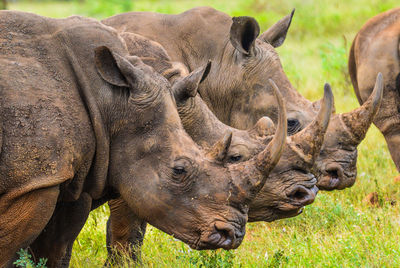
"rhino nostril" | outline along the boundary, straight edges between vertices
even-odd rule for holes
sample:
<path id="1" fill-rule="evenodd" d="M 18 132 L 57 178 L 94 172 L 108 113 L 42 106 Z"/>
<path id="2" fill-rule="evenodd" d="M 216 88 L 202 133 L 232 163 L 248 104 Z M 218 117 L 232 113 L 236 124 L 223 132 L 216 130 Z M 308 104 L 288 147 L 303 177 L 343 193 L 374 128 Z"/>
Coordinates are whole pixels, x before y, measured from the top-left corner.
<path id="1" fill-rule="evenodd" d="M 328 175 L 333 178 L 338 178 L 338 173 L 337 169 L 333 169 L 335 170 L 327 170 Z"/>
<path id="2" fill-rule="evenodd" d="M 305 188 L 307 187 L 302 186 L 298 185 L 300 186 L 297 186 L 286 196 L 296 202 L 302 204 L 300 205 L 305 205 L 310 204 L 314 201 L 315 197 L 315 193 L 309 189 Z"/>
<path id="3" fill-rule="evenodd" d="M 339 185 L 341 180 L 343 180 L 344 174 L 343 170 L 340 165 L 335 164 L 328 166 L 326 169 L 326 173 L 329 177 L 329 183 L 328 187 L 332 189 L 338 186 Z"/>
<path id="4" fill-rule="evenodd" d="M 302 199 L 309 194 L 304 190 L 301 188 L 299 188 L 296 192 L 291 195 L 292 198 L 297 199 Z"/>
<path id="5" fill-rule="evenodd" d="M 327 166 L 325 172 L 326 170 L 327 175 L 328 175 L 332 178 L 340 178 L 344 176 L 343 170 L 341 166 L 337 164 L 332 164 Z"/>
<path id="6" fill-rule="evenodd" d="M 214 225 L 216 231 L 220 234 L 221 238 L 219 242 L 219 246 L 225 249 L 231 249 L 234 245 L 236 242 L 235 228 L 234 227 L 227 223 L 217 221 Z"/>

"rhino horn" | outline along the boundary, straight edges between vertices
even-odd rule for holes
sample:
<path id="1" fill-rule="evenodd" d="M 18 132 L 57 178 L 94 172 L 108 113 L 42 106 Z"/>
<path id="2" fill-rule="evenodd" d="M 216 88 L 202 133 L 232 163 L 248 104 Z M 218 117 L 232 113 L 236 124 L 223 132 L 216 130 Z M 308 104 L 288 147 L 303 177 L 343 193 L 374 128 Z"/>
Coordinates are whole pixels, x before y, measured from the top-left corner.
<path id="1" fill-rule="evenodd" d="M 178 81 L 173 85 L 172 90 L 174 97 L 177 102 L 183 102 L 190 98 L 195 97 L 197 93 L 199 84 L 204 81 L 204 80 L 208 75 L 210 71 L 211 67 L 211 63 L 210 59 L 205 66 L 198 68 L 192 72 L 187 76 L 183 78 Z"/>
<path id="2" fill-rule="evenodd" d="M 247 178 L 246 182 L 247 186 L 252 194 L 252 196 L 259 192 L 264 185 L 267 179 L 269 174 L 278 162 L 282 153 L 286 141 L 287 129 L 287 124 L 286 111 L 282 95 L 274 82 L 269 78 L 269 82 L 274 90 L 274 94 L 277 100 L 279 111 L 278 121 L 276 133 L 271 141 L 264 150 L 247 161 L 237 164 L 238 169 L 239 168 L 241 177 Z"/>
<path id="3" fill-rule="evenodd" d="M 223 138 L 216 142 L 212 148 L 207 153 L 209 157 L 218 161 L 222 162 L 226 158 L 229 148 L 231 144 L 232 138 L 232 132 L 230 131 L 228 131 L 224 136 Z"/>
<path id="4" fill-rule="evenodd" d="M 275 126 L 273 122 L 269 117 L 265 116 L 261 118 L 260 118 L 257 122 L 249 131 L 250 135 L 259 136 L 257 137 L 269 136 L 274 134 L 276 130 Z"/>
<path id="5" fill-rule="evenodd" d="M 268 145 L 262 152 L 257 155 L 257 164 L 259 168 L 264 173 L 268 172 L 269 173 L 278 162 L 282 153 L 284 146 L 286 142 L 287 130 L 287 125 L 286 108 L 283 99 L 282 95 L 279 89 L 272 79 L 268 79 L 269 82 L 274 90 L 274 94 L 277 100 L 279 111 L 279 115 L 278 119 L 277 130 L 274 137 Z"/>
<path id="6" fill-rule="evenodd" d="M 323 143 L 325 134 L 328 127 L 334 104 L 334 99 L 332 91 L 330 86 L 327 82 L 324 87 L 324 96 L 321 102 L 321 107 L 317 115 L 313 121 L 304 129 L 291 137 L 292 142 L 296 145 L 292 149 L 306 162 L 312 165 L 319 154 L 321 148 Z"/>
<path id="7" fill-rule="evenodd" d="M 356 109 L 350 112 L 341 114 L 340 117 L 348 131 L 354 139 L 356 143 L 360 143 L 364 138 L 366 134 L 368 129 L 372 122 L 378 110 L 382 100 L 383 90 L 383 77 L 381 73 L 378 73 L 375 85 L 372 93 L 364 104 Z"/>

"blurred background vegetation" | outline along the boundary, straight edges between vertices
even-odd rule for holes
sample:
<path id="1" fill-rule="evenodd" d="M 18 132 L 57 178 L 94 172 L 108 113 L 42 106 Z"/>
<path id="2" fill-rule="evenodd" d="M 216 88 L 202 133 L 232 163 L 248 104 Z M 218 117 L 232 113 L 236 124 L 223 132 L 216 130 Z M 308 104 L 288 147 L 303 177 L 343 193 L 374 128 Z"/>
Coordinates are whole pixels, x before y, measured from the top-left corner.
<path id="1" fill-rule="evenodd" d="M 395 183 L 393 179 L 398 176 L 387 149 L 383 137 L 373 125 L 359 148 L 358 177 L 356 184 L 352 188 L 334 192 L 320 192 L 315 202 L 306 208 L 303 214 L 295 218 L 282 220 L 271 223 L 249 223 L 244 243 L 236 250 L 228 251 L 193 251 L 184 244 L 154 228 L 148 229 L 143 249 L 143 266 L 153 267 L 265 267 L 400 267 L 400 183 Z M 101 19 L 118 13 L 130 11 L 149 11 L 167 13 L 179 13 L 196 6 L 211 6 L 232 16 L 246 15 L 255 17 L 260 24 L 262 32 L 296 7 L 295 15 L 285 43 L 277 49 L 285 71 L 293 85 L 308 99 L 315 100 L 321 98 L 325 81 L 331 83 L 335 96 L 336 110 L 341 113 L 359 107 L 347 72 L 347 59 L 350 46 L 355 34 L 368 19 L 379 13 L 400 5 L 398 0 L 216 0 L 113 0 L 27 1 L 7 0 L 8 9 L 22 10 L 52 17 L 64 17 L 76 14 Z M 74 250 L 71 267 L 101 267 L 106 258 L 105 237 L 105 225 L 108 213 L 108 206 L 103 206 L 92 213 L 74 246 Z M 380 201 L 374 206 L 363 200 L 366 195 L 373 192 L 377 193 Z M 133 266 L 127 262 L 126 267 Z"/>

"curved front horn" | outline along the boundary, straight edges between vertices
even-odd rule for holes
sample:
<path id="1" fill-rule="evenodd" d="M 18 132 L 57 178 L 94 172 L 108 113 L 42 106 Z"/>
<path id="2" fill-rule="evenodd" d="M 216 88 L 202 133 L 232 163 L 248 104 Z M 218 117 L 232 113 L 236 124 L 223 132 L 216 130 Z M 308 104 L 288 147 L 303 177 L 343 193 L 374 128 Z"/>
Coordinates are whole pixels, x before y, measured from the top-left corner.
<path id="1" fill-rule="evenodd" d="M 264 185 L 272 169 L 275 167 L 279 160 L 286 142 L 287 128 L 287 122 L 285 106 L 283 100 L 283 98 L 276 84 L 269 78 L 269 82 L 273 88 L 274 94 L 277 100 L 279 111 L 277 130 L 273 138 L 263 151 L 247 161 L 231 165 L 229 167 L 234 184 L 238 186 L 237 191 L 241 191 L 246 197 L 246 202 L 251 202 Z"/>
<path id="2" fill-rule="evenodd" d="M 357 143 L 360 143 L 364 138 L 378 110 L 382 100 L 383 90 L 383 77 L 381 73 L 378 73 L 375 84 L 374 89 L 372 93 L 364 104 L 358 108 L 350 112 L 341 114 L 340 117 L 342 121 L 345 125 Z"/>
<path id="3" fill-rule="evenodd" d="M 256 160 L 257 166 L 264 174 L 269 174 L 269 173 L 275 166 L 278 162 L 282 153 L 285 143 L 286 143 L 287 127 L 286 108 L 283 99 L 282 95 L 279 89 L 272 79 L 268 79 L 268 81 L 272 87 L 278 104 L 279 114 L 278 122 L 277 126 L 277 130 L 274 137 L 264 150 L 256 156 L 257 162 Z"/>
<path id="4" fill-rule="evenodd" d="M 306 128 L 290 137 L 294 145 L 291 148 L 296 151 L 299 156 L 307 163 L 313 164 L 317 156 L 318 156 L 324 140 L 325 133 L 329 124 L 330 119 L 334 105 L 334 99 L 332 91 L 330 86 L 327 82 L 324 87 L 324 96 L 321 102 L 321 107 L 316 117 Z"/>

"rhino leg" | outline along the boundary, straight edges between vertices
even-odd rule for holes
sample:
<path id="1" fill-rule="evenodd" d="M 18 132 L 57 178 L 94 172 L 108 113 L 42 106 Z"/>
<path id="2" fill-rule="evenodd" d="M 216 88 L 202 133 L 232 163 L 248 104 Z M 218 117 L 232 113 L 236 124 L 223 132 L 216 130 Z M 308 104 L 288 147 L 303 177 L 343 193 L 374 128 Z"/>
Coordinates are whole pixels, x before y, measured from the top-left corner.
<path id="1" fill-rule="evenodd" d="M 31 191 L 17 198 L 13 198 L 8 202 L 0 201 L 0 267 L 4 267 L 14 256 L 19 249 L 27 247 L 42 231 L 50 219 L 56 206 L 57 199 L 59 194 L 59 187 L 55 186 Z M 7 196 L 2 197 L 7 199 Z"/>
<path id="2" fill-rule="evenodd" d="M 147 223 L 136 216 L 122 199 L 113 199 L 108 202 L 110 209 L 110 216 L 107 223 L 107 241 L 108 259 L 106 265 L 117 263 L 122 260 L 121 256 L 125 256 L 129 257 L 135 262 L 140 259 L 140 249 L 143 243 Z"/>
<path id="3" fill-rule="evenodd" d="M 80 197 L 77 201 L 69 202 L 61 202 L 57 204 L 54 214 L 46 226 L 45 229 L 31 245 L 30 247 L 37 260 L 40 258 L 48 258 L 47 267 L 68 267 L 69 263 L 72 246 L 74 241 L 83 227 L 89 215 L 92 204 L 92 198 L 86 193 L 82 193 Z"/>

